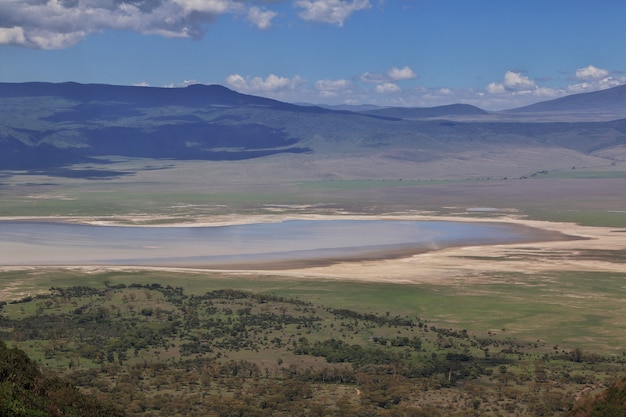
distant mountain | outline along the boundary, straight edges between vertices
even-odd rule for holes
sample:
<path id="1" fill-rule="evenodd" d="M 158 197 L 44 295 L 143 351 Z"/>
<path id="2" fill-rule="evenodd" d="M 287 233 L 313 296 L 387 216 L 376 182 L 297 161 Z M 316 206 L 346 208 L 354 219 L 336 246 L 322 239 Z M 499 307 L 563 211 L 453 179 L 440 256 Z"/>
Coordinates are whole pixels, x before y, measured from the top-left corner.
<path id="1" fill-rule="evenodd" d="M 270 109 L 274 111 L 313 113 L 331 111 L 314 107 L 306 108 L 265 98 L 241 94 L 218 85 L 194 85 L 183 88 L 154 88 L 95 84 L 61 83 L 34 83 L 0 83 L 0 95 L 3 111 L 0 115 L 0 169 L 23 169 L 46 168 L 82 162 L 97 162 L 93 157 L 108 155 L 155 158 L 231 160 L 252 158 L 285 152 L 305 152 L 309 149 L 293 146 L 298 141 L 286 137 L 285 133 L 260 123 L 247 123 L 239 120 L 239 115 L 230 115 L 216 123 L 206 123 L 214 116 L 222 115 L 226 109 Z"/>
<path id="2" fill-rule="evenodd" d="M 597 113 L 606 113 L 620 117 L 626 117 L 626 85 L 623 85 L 594 92 L 576 94 L 538 103 L 523 107 L 504 111 L 503 113 L 535 113 L 550 112 L 554 113 L 559 112 L 563 113 L 567 112 L 580 113 L 588 112 Z"/>
<path id="3" fill-rule="evenodd" d="M 360 177 L 396 176 L 399 169 L 409 176 L 425 164 L 453 177 L 462 165 L 467 166 L 467 175 L 484 175 L 494 166 L 502 167 L 500 172 L 524 173 L 583 164 L 610 165 L 620 158 L 620 149 L 626 146 L 626 119 L 602 123 L 534 123 L 528 116 L 500 118 L 475 107 L 463 104 L 426 108 L 363 109 L 359 112 L 297 105 L 239 93 L 217 85 L 197 85 L 175 89 L 68 83 L 0 83 L 0 170 L 21 170 L 49 175 L 105 178 L 122 174 L 107 168 L 109 161 L 119 157 L 156 159 L 169 161 L 186 160 L 224 161 L 245 160 L 281 155 L 281 164 L 292 162 L 295 169 L 317 169 L 315 164 L 300 164 L 303 158 L 323 165 L 328 172 L 319 174 L 323 179 L 351 172 Z M 79 171 L 71 168 L 77 164 L 90 164 Z"/>
<path id="4" fill-rule="evenodd" d="M 356 105 L 342 104 L 344 105 L 320 105 L 320 107 L 337 111 L 347 111 L 376 116 L 401 119 L 430 119 L 463 116 L 481 116 L 488 115 L 489 113 L 475 106 L 464 104 L 455 104 L 431 107 L 387 107 L 368 104 Z M 305 106 L 311 104 L 301 104 Z"/>
<path id="5" fill-rule="evenodd" d="M 321 107 L 326 108 L 332 110 L 340 111 L 361 112 L 365 112 L 373 110 L 378 110 L 386 108 L 386 107 L 369 104 L 352 105 L 348 104 L 341 104 L 339 105 L 318 105 Z"/>
<path id="6" fill-rule="evenodd" d="M 389 117 L 394 117 L 404 119 L 420 119 L 443 118 L 450 116 L 482 116 L 489 113 L 475 106 L 465 104 L 454 104 L 450 105 L 423 108 L 417 107 L 392 107 L 361 111 L 363 113 L 373 115 Z"/>
<path id="7" fill-rule="evenodd" d="M 32 97 L 56 97 L 83 103 L 96 101 L 128 104 L 155 107 L 164 105 L 193 107 L 211 105 L 236 106 L 262 106 L 288 108 L 292 105 L 274 100 L 260 97 L 241 94 L 219 85 L 191 85 L 185 88 L 168 88 L 125 86 L 98 84 L 81 84 L 73 82 L 59 83 L 27 82 L 29 83 L 0 83 L 0 98 Z"/>

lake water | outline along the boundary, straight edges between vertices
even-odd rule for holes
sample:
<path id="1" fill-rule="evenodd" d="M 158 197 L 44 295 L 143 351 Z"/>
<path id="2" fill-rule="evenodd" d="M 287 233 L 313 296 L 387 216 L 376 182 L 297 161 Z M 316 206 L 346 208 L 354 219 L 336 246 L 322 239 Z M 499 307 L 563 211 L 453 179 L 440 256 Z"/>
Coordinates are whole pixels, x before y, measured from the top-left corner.
<path id="1" fill-rule="evenodd" d="M 524 242 L 555 239 L 540 230 L 503 223 L 485 223 L 467 222 L 374 220 L 292 220 L 278 223 L 267 223 L 204 227 L 143 227 L 107 226 L 25 221 L 0 221 L 0 265 L 112 265 L 225 267 L 229 268 L 257 266 L 264 263 L 335 261 L 399 256 L 452 246 Z"/>

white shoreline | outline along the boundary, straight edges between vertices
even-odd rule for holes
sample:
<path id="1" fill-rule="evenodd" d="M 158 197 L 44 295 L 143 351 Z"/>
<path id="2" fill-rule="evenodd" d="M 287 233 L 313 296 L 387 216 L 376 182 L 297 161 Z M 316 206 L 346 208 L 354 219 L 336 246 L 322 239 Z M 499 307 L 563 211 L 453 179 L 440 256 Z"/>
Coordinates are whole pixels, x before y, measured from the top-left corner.
<path id="1" fill-rule="evenodd" d="M 626 263 L 579 259 L 572 255 L 581 250 L 613 250 L 626 249 L 626 241 L 623 228 L 582 226 L 572 223 L 530 220 L 508 213 L 502 216 L 487 217 L 467 216 L 444 216 L 420 214 L 403 214 L 396 213 L 387 215 L 315 214 L 224 215 L 198 218 L 195 222 L 186 221 L 164 224 L 129 224 L 128 221 L 152 221 L 166 218 L 153 216 L 96 217 L 56 216 L 47 217 L 21 216 L 4 216 L 0 220 L 9 221 L 47 221 L 109 226 L 161 227 L 204 227 L 279 222 L 290 220 L 383 220 L 440 221 L 501 223 L 525 226 L 581 238 L 587 240 L 562 240 L 507 244 L 467 245 L 438 249 L 401 258 L 345 261 L 323 266 L 297 267 L 289 269 L 221 269 L 190 266 L 118 266 L 114 265 L 18 266 L 0 266 L 0 271 L 64 269 L 91 271 L 116 270 L 122 271 L 145 270 L 199 273 L 218 272 L 227 275 L 239 274 L 314 279 L 331 279 L 407 283 L 454 281 L 461 279 L 482 280 L 485 273 L 509 272 L 532 273 L 554 271 L 604 271 L 626 273 Z M 548 254 L 563 253 L 563 257 L 556 259 Z M 505 262 L 496 258 L 509 257 Z"/>

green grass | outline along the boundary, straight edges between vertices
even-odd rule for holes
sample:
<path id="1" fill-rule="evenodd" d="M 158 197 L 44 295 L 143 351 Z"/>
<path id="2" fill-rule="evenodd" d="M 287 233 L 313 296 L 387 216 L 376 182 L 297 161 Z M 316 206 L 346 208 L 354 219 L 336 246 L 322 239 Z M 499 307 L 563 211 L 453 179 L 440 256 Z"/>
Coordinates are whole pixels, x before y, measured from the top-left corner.
<path id="1" fill-rule="evenodd" d="M 171 404 L 184 415 L 205 415 L 209 406 L 229 398 L 245 398 L 248 405 L 276 399 L 274 387 L 306 384 L 315 397 L 304 395 L 305 403 L 293 404 L 299 397 L 288 397 L 293 408 L 281 415 L 294 415 L 293 410 L 304 409 L 313 397 L 331 407 L 339 397 L 328 397 L 340 389 L 353 395 L 355 405 L 367 405 L 354 396 L 356 387 L 365 399 L 404 393 L 397 399 L 404 404 L 428 405 L 448 411 L 438 415 L 461 414 L 478 396 L 488 416 L 526 415 L 536 405 L 562 398 L 563 406 L 557 405 L 549 415 L 558 415 L 584 386 L 601 386 L 623 375 L 622 352 L 590 350 L 576 343 L 522 338 L 508 326 L 512 314 L 529 321 L 538 316 L 562 314 L 557 306 L 540 302 L 545 292 L 553 289 L 547 283 L 569 278 L 571 285 L 606 296 L 612 289 L 606 289 L 609 276 L 538 277 L 521 291 L 514 290 L 523 275 L 500 276 L 497 284 L 430 286 L 309 281 L 292 282 L 273 277 L 238 276 L 226 281 L 223 276 L 204 274 L 174 274 L 141 272 L 92 274 L 108 284 L 167 280 L 173 287 L 111 285 L 107 290 L 93 291 L 84 287 L 52 291 L 49 296 L 2 306 L 7 325 L 1 336 L 11 345 L 25 350 L 41 366 L 53 368 L 89 391 L 110 398 L 142 415 L 134 405 L 138 400 L 156 415 L 171 415 Z M 274 297 L 216 292 L 207 297 L 189 297 L 190 293 L 225 287 L 226 282 L 237 288 L 314 302 L 299 303 Z M 473 315 L 476 308 L 495 330 L 462 329 L 463 321 L 445 322 L 459 315 Z M 584 327 L 607 327 L 603 316 L 592 311 L 579 316 Z M 448 317 L 426 318 L 418 310 L 438 315 L 436 305 L 447 310 Z M 529 296 L 538 299 L 524 308 L 510 299 L 513 292 L 519 301 Z M 484 298 L 489 294 L 499 294 L 503 298 L 497 306 Z M 190 414 L 200 398 L 207 398 L 203 410 Z M 476 302 L 453 305 L 455 295 Z M 342 373 L 342 380 L 328 379 L 335 371 Z M 578 362 L 572 359 L 577 348 L 581 348 Z M 514 409 L 507 406 L 508 400 L 516 400 Z M 195 404 L 188 409 L 180 408 L 182 404 Z M 507 303 L 509 312 L 498 310 Z M 5 280 L 17 278 L 5 273 Z M 59 279 L 50 271 L 52 281 Z"/>
<path id="2" fill-rule="evenodd" d="M 189 164 L 172 170 L 145 172 L 138 179 L 132 176 L 106 181 L 63 179 L 22 175 L 7 177 L 0 186 L 0 216 L 101 216 L 120 217 L 143 214 L 151 216 L 191 219 L 198 217 L 225 214 L 271 214 L 269 207 L 281 206 L 280 213 L 318 213 L 338 211 L 359 214 L 379 214 L 424 211 L 478 217 L 487 213 L 466 213 L 467 208 L 484 207 L 511 209 L 516 213 L 538 220 L 573 222 L 584 225 L 617 227 L 626 227 L 626 195 L 622 172 L 604 172 L 587 175 L 581 171 L 565 172 L 562 177 L 521 180 L 376 180 L 363 180 L 305 181 L 280 178 L 275 181 L 256 184 L 250 179 L 239 181 L 222 178 L 215 184 L 205 177 L 189 178 L 190 173 L 210 167 L 200 164 Z M 163 166 L 163 161 L 125 161 L 116 169 L 132 171 L 147 166 Z M 493 212 L 490 217 L 503 213 Z"/>
<path id="3" fill-rule="evenodd" d="M 537 275 L 497 273 L 486 279 L 484 283 L 443 283 L 439 285 L 419 285 L 287 279 L 273 276 L 230 275 L 149 271 L 84 274 L 76 271 L 51 271 L 46 273 L 10 272 L 0 273 L 0 288 L 14 288 L 7 295 L 37 294 L 53 286 L 85 285 L 103 288 L 106 283 L 157 283 L 183 287 L 186 293 L 198 294 L 213 290 L 228 288 L 299 299 L 334 307 L 381 314 L 414 315 L 437 325 L 481 333 L 495 332 L 526 341 L 543 340 L 549 345 L 566 344 L 597 352 L 620 353 L 626 345 L 626 325 L 621 318 L 626 316 L 626 308 L 622 302 L 626 297 L 626 274 L 582 272 L 559 272 Z"/>
<path id="4" fill-rule="evenodd" d="M 409 180 L 397 179 L 395 180 L 335 180 L 313 181 L 303 182 L 299 184 L 302 190 L 362 190 L 399 187 L 408 187 L 428 185 L 449 184 L 454 184 L 470 182 L 472 180 Z"/>
<path id="5" fill-rule="evenodd" d="M 524 211 L 530 218 L 547 221 L 575 223 L 583 226 L 604 227 L 626 227 L 626 211 L 621 211 L 617 210 L 613 211 L 588 209 L 571 209 L 559 210 L 554 207 L 539 208 L 535 207 L 531 208 L 526 208 Z"/>
<path id="6" fill-rule="evenodd" d="M 528 176 L 539 179 L 599 179 L 622 178 L 626 178 L 626 171 L 593 171 L 579 170 L 571 169 L 573 170 L 550 171 L 546 171 L 535 173 Z"/>

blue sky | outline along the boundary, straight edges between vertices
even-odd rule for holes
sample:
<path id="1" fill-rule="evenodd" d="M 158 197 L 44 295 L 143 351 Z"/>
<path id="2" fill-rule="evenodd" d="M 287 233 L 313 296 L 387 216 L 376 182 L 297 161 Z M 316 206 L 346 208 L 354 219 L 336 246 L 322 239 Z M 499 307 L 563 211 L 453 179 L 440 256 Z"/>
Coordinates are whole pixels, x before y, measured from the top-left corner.
<path id="1" fill-rule="evenodd" d="M 0 82 L 50 81 L 179 87 L 194 83 L 221 84 L 241 92 L 275 98 L 283 101 L 336 104 L 370 104 L 404 106 L 431 106 L 461 102 L 492 110 L 509 108 L 575 93 L 593 91 L 626 83 L 626 1 L 620 0 L 385 0 L 0 0 Z"/>

